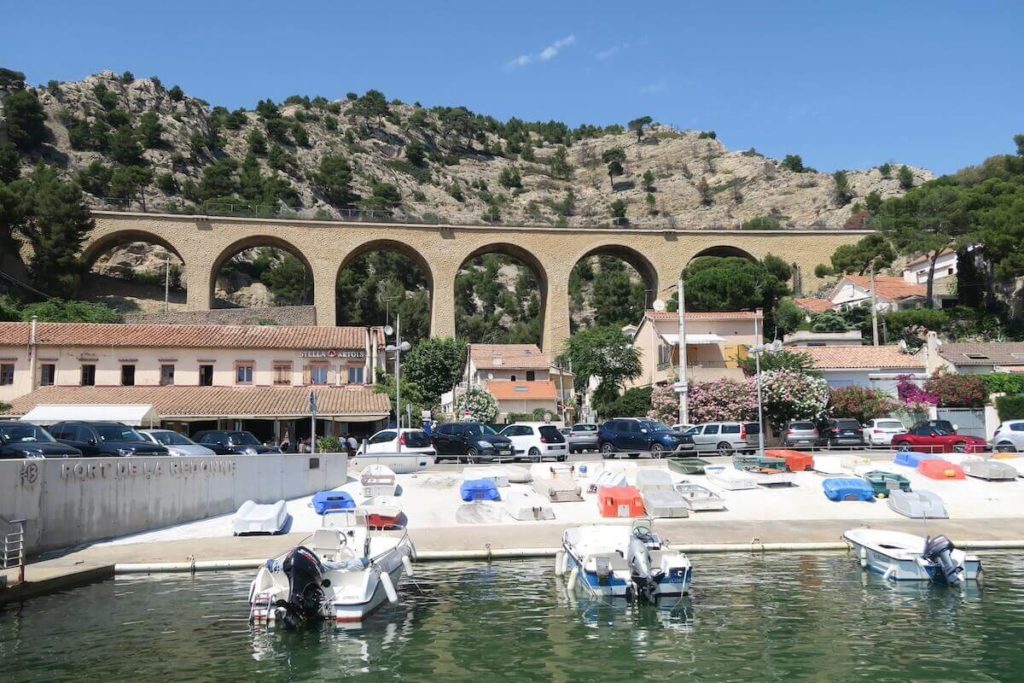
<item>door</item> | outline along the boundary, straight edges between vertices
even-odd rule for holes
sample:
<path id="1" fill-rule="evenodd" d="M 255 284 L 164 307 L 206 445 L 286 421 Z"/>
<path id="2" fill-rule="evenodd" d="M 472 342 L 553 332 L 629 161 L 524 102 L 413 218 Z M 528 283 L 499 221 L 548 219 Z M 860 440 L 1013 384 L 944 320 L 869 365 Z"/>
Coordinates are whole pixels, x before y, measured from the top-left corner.
<path id="1" fill-rule="evenodd" d="M 432 438 L 437 455 L 447 455 L 452 453 L 452 434 L 453 424 L 444 424 L 439 426 L 433 431 Z"/>
<path id="2" fill-rule="evenodd" d="M 624 422 L 625 430 L 625 438 L 624 440 L 626 449 L 633 451 L 643 450 L 647 450 L 648 438 L 649 435 L 644 432 L 639 422 L 634 420 L 629 420 Z"/>
<path id="3" fill-rule="evenodd" d="M 700 435 L 695 437 L 695 443 L 698 450 L 715 450 L 719 441 L 719 437 L 720 425 L 716 423 L 705 425 Z"/>
<path id="4" fill-rule="evenodd" d="M 71 429 L 73 436 L 73 445 L 81 450 L 85 456 L 97 456 L 99 453 L 99 439 L 91 432 L 93 431 L 84 425 L 76 425 Z"/>
<path id="5" fill-rule="evenodd" d="M 530 436 L 532 432 L 531 428 L 520 425 L 511 425 L 500 433 L 509 439 L 512 443 L 516 455 L 526 455 L 531 447 Z"/>

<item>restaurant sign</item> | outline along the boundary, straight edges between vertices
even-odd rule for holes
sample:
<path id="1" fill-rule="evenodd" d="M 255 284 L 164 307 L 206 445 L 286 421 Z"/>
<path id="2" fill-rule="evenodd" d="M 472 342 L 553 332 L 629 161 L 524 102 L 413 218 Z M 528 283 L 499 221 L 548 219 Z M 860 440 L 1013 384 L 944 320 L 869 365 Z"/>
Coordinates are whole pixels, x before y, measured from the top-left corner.
<path id="1" fill-rule="evenodd" d="M 366 354 L 365 350 L 343 350 L 331 349 L 329 350 L 305 350 L 299 352 L 299 356 L 303 358 L 365 358 Z"/>

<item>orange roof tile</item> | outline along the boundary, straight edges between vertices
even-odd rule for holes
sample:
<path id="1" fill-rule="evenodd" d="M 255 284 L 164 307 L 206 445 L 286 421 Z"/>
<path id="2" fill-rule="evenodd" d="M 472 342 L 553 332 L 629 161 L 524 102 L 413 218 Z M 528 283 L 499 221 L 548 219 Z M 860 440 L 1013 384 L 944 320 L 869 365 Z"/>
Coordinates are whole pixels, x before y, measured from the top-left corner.
<path id="1" fill-rule="evenodd" d="M 21 416 L 39 404 L 152 404 L 162 419 L 230 417 L 308 417 L 310 387 L 205 387 L 183 386 L 47 386 L 14 400 L 10 414 Z M 325 417 L 383 418 L 391 411 L 387 394 L 377 393 L 372 386 L 354 385 L 346 387 L 316 386 L 318 414 Z"/>
<path id="2" fill-rule="evenodd" d="M 923 369 L 925 365 L 923 357 L 904 353 L 896 346 L 833 346 L 831 347 L 803 347 L 789 349 L 792 351 L 809 355 L 814 361 L 815 369 L 869 369 L 873 368 L 886 369 L 898 368 L 915 369 Z"/>
<path id="3" fill-rule="evenodd" d="M 77 346 L 186 348 L 305 349 L 364 349 L 366 342 L 366 329 L 361 327 L 299 326 L 240 326 L 218 325 L 43 323 L 39 323 L 37 329 L 37 343 L 56 346 Z M 30 338 L 31 323 L 0 323 L 0 345 L 28 345 Z M 374 331 L 378 341 L 383 340 L 376 327 Z"/>
<path id="4" fill-rule="evenodd" d="M 536 344 L 470 344 L 470 353 L 472 361 L 477 369 L 494 369 L 498 368 L 507 369 L 550 369 L 551 362 L 547 354 L 543 353 Z"/>
<path id="5" fill-rule="evenodd" d="M 821 313 L 831 309 L 832 305 L 831 301 L 826 299 L 808 298 L 793 299 L 792 301 L 799 307 L 811 313 Z"/>
<path id="6" fill-rule="evenodd" d="M 926 286 L 907 282 L 902 277 L 892 276 L 875 276 L 875 289 L 877 298 L 890 301 L 915 297 L 926 297 Z M 871 283 L 871 276 L 846 275 L 839 280 L 840 284 L 845 280 L 853 283 L 863 289 L 870 291 Z"/>
<path id="7" fill-rule="evenodd" d="M 552 381 L 516 382 L 495 380 L 486 382 L 486 390 L 498 401 L 509 400 L 556 400 L 558 394 L 556 384 Z"/>

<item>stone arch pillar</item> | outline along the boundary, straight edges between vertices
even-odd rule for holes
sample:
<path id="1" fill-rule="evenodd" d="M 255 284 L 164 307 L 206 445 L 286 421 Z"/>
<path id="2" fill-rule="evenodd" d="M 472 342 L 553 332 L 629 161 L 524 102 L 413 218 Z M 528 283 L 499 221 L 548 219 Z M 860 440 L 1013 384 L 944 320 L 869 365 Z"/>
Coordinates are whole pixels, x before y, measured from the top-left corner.
<path id="1" fill-rule="evenodd" d="M 210 311 L 213 306 L 213 292 L 214 264 L 217 254 L 215 250 L 197 250 L 192 251 L 184 260 L 183 269 L 187 284 L 186 311 Z"/>
<path id="2" fill-rule="evenodd" d="M 546 275 L 546 296 L 543 301 L 544 311 L 544 323 L 540 348 L 552 358 L 563 352 L 570 335 L 570 317 L 569 278 L 575 263 L 568 259 L 553 261 L 549 258 L 540 260 Z"/>
<path id="3" fill-rule="evenodd" d="M 433 274 L 433 287 L 431 305 L 431 318 L 430 333 L 432 337 L 454 338 L 456 334 L 455 315 L 455 279 L 458 272 L 458 265 L 449 261 L 442 263 L 431 263 Z"/>
<path id="4" fill-rule="evenodd" d="M 316 313 L 316 325 L 321 326 L 336 326 L 336 320 L 336 268 L 334 262 L 321 259 L 312 259 L 310 263 L 312 271 L 313 285 L 313 301 Z"/>

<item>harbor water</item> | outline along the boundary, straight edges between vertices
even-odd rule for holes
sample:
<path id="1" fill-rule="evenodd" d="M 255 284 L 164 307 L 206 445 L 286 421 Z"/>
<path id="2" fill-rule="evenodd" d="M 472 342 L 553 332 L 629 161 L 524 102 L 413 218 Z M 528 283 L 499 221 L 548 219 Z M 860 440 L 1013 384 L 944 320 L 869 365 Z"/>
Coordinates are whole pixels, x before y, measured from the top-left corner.
<path id="1" fill-rule="evenodd" d="M 984 583 L 963 590 L 921 585 L 896 585 L 862 572 L 853 557 L 844 553 L 694 555 L 695 577 L 692 595 L 675 605 L 635 606 L 568 600 L 549 560 L 416 565 L 417 576 L 401 584 L 402 602 L 373 615 L 363 627 L 344 629 L 323 626 L 293 633 L 250 627 L 246 601 L 251 572 L 123 577 L 0 610 L 0 681 L 321 681 L 345 679 L 423 681 L 556 681 L 1019 680 L 1024 664 L 1024 561 L 1019 553 L 984 553 Z"/>

